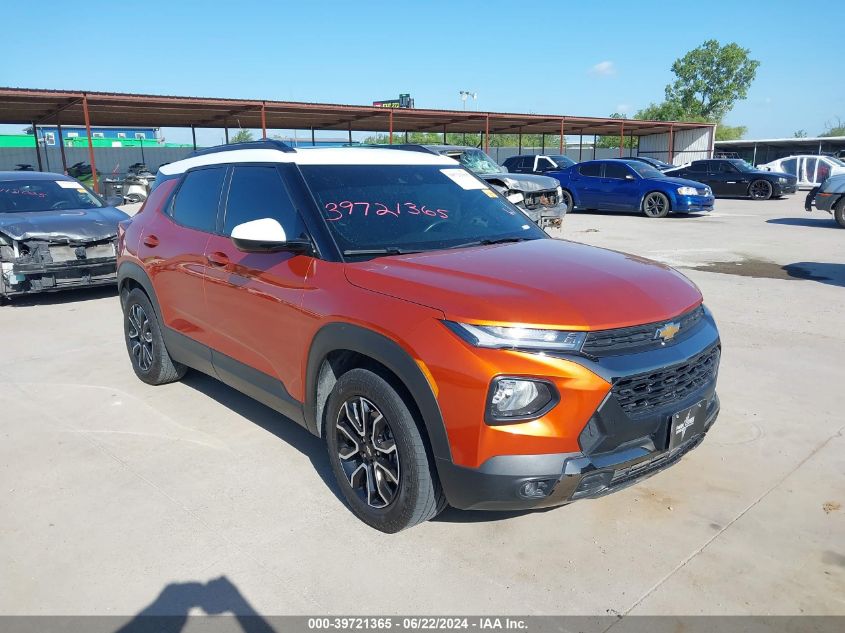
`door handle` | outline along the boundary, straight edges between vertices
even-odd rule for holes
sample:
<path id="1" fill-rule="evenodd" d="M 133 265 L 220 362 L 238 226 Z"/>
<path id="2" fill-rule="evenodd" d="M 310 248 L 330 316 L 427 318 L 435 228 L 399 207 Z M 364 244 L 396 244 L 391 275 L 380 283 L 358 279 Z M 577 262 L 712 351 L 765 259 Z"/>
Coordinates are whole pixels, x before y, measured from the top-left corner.
<path id="1" fill-rule="evenodd" d="M 145 246 L 152 248 L 156 247 L 159 243 L 159 240 L 156 235 L 151 234 L 144 237 L 142 241 Z"/>
<path id="2" fill-rule="evenodd" d="M 225 267 L 229 264 L 229 260 L 228 256 L 224 253 L 220 252 L 212 252 L 207 257 L 208 261 L 211 266 L 218 267 L 220 268 Z"/>

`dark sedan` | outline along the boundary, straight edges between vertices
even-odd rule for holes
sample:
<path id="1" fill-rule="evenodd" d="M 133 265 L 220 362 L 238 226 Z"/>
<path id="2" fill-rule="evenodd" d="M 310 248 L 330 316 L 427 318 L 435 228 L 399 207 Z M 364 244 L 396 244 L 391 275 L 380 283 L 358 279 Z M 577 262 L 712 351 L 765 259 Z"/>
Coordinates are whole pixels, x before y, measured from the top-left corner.
<path id="1" fill-rule="evenodd" d="M 845 175 L 839 175 L 828 178 L 818 187 L 813 188 L 808 194 L 805 203 L 805 210 L 811 212 L 814 205 L 816 209 L 826 211 L 834 216 L 835 220 L 840 227 L 845 228 Z"/>
<path id="2" fill-rule="evenodd" d="M 715 197 L 749 197 L 756 200 L 766 200 L 797 192 L 797 178 L 789 174 L 759 170 L 741 159 L 707 159 L 694 161 L 686 166 L 667 171 L 666 175 L 692 179 L 707 184 L 712 190 Z"/>
<path id="3" fill-rule="evenodd" d="M 665 162 L 655 158 L 644 156 L 632 156 L 623 158 L 626 160 L 630 160 L 642 162 L 652 166 L 660 171 L 664 172 L 675 168 L 676 166 L 670 163 Z"/>
<path id="4" fill-rule="evenodd" d="M 16 171 L 0 173 L 0 300 L 17 295 L 76 287 L 116 283 L 116 242 L 119 222 L 130 216 L 108 205 L 105 201 L 72 178 L 54 173 Z"/>

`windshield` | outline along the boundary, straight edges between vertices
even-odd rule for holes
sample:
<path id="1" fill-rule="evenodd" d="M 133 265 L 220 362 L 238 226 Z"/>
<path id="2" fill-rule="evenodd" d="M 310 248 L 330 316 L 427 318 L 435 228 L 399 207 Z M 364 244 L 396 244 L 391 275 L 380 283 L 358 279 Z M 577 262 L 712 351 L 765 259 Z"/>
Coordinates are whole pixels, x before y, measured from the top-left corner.
<path id="1" fill-rule="evenodd" d="M 36 212 L 69 209 L 84 209 L 99 208 L 104 206 L 97 197 L 78 182 L 59 180 L 20 180 L 0 181 L 0 213 L 25 212 Z"/>
<path id="2" fill-rule="evenodd" d="M 461 168 L 432 165 L 345 166 L 337 165 L 301 165 L 300 169 L 341 251 L 391 250 L 416 251 L 475 245 L 489 241 L 535 239 L 546 237 L 545 233 L 530 221 L 524 213 L 490 189 L 489 185 Z M 363 256 L 379 253 L 357 253 Z"/>
<path id="3" fill-rule="evenodd" d="M 480 174 L 502 173 L 503 169 L 484 152 L 477 149 L 469 149 L 457 154 L 447 154 L 448 156 L 457 160 L 464 166 L 474 172 Z"/>
<path id="4" fill-rule="evenodd" d="M 568 157 L 564 155 L 553 155 L 548 157 L 554 162 L 561 168 L 564 169 L 569 167 L 575 164 L 575 161 Z"/>
<path id="5" fill-rule="evenodd" d="M 742 172 L 757 171 L 753 165 L 742 159 L 732 159 L 728 161 L 735 166 L 738 170 Z"/>
<path id="6" fill-rule="evenodd" d="M 626 164 L 643 178 L 665 178 L 665 174 L 649 164 L 644 162 L 636 161 L 631 161 Z"/>

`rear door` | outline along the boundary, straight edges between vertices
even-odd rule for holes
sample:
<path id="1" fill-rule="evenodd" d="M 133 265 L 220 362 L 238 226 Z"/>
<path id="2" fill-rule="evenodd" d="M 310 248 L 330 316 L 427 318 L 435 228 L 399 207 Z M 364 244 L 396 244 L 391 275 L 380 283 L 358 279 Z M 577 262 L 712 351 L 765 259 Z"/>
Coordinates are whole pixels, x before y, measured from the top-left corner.
<path id="1" fill-rule="evenodd" d="M 247 253 L 238 250 L 230 239 L 232 229 L 241 223 L 264 218 L 276 219 L 282 226 L 289 240 L 306 235 L 305 226 L 290 196 L 281 172 L 290 166 L 233 165 L 225 197 L 224 208 L 217 235 L 210 237 L 206 251 L 209 267 L 205 291 L 210 328 L 213 334 L 213 360 L 215 369 L 223 379 L 268 404 L 280 408 L 290 390 L 300 391 L 300 364 L 305 352 L 304 319 L 301 308 L 305 280 L 313 257 L 286 251 L 269 253 Z M 264 393 L 255 393 L 256 385 L 262 385 Z"/>
<path id="2" fill-rule="evenodd" d="M 578 201 L 580 208 L 596 209 L 600 208 L 602 166 L 602 162 L 588 162 L 576 166 L 572 169 L 570 183 L 575 191 Z"/>
<path id="3" fill-rule="evenodd" d="M 176 192 L 163 213 L 156 213 L 146 225 L 140 241 L 139 256 L 145 262 L 161 308 L 163 322 L 166 327 L 206 345 L 210 342 L 205 303 L 203 281 L 207 271 L 206 246 L 216 226 L 221 194 L 226 172 L 225 166 L 213 166 L 191 170 L 185 174 Z"/>
<path id="4" fill-rule="evenodd" d="M 694 161 L 678 175 L 678 176 L 706 184 L 711 187 L 715 195 L 727 195 L 722 192 L 719 184 L 710 172 L 709 164 L 715 164 L 716 161 L 707 161 L 702 160 L 698 161 Z M 670 177 L 675 173 L 669 173 Z"/>

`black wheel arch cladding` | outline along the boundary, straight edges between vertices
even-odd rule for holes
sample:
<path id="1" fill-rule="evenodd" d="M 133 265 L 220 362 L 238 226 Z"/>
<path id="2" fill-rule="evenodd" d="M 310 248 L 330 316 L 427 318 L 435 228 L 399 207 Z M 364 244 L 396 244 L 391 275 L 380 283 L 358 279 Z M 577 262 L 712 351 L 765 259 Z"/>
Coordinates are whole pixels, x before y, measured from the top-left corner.
<path id="1" fill-rule="evenodd" d="M 318 436 L 322 433 L 321 423 L 329 393 L 337 377 L 325 361 L 331 353 L 342 350 L 352 352 L 369 358 L 385 367 L 396 376 L 410 395 L 420 413 L 435 458 L 451 460 L 451 452 L 443 418 L 436 397 L 428 380 L 412 357 L 396 342 L 381 334 L 363 327 L 343 322 L 334 322 L 324 326 L 313 338 L 309 354 L 306 375 L 306 391 L 305 416 L 311 432 Z"/>

